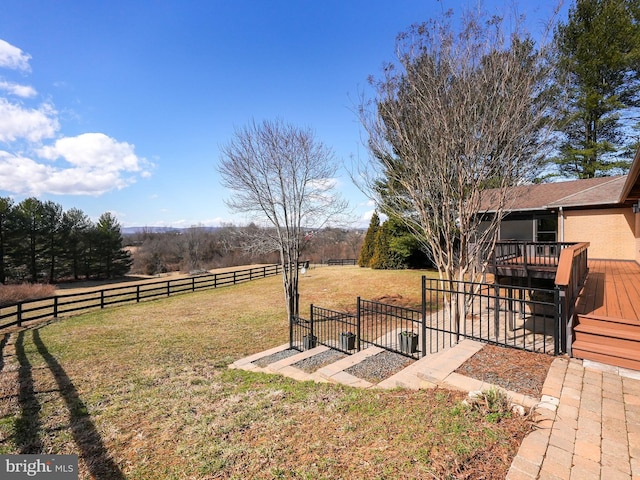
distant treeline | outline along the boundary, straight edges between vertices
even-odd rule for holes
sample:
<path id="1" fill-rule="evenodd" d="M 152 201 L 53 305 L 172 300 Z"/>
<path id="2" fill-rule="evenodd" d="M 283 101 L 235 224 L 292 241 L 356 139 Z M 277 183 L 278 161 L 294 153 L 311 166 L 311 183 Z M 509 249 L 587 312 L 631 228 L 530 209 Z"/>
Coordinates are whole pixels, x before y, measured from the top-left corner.
<path id="1" fill-rule="evenodd" d="M 159 232 L 149 228 L 136 233 L 125 235 L 125 243 L 132 252 L 133 260 L 132 273 L 152 275 L 169 271 L 177 271 L 190 272 L 223 267 L 261 263 L 280 263 L 279 255 L 269 245 L 268 240 L 273 231 L 253 224 L 246 226 L 225 225 L 214 229 L 201 226 L 195 226 L 187 229 Z M 313 263 L 326 263 L 328 259 L 357 258 L 363 239 L 362 230 L 334 228 L 305 231 L 302 240 L 304 244 L 301 261 L 309 261 Z"/>
<path id="2" fill-rule="evenodd" d="M 120 276 L 128 272 L 131 264 L 130 254 L 123 247 L 120 224 L 110 213 L 102 214 L 97 223 L 93 223 L 81 210 L 74 208 L 64 211 L 61 205 L 51 201 L 43 202 L 35 198 L 28 198 L 17 204 L 10 198 L 0 197 L 0 283 L 43 282 L 53 283 L 61 280 L 87 278 L 110 278 Z"/>

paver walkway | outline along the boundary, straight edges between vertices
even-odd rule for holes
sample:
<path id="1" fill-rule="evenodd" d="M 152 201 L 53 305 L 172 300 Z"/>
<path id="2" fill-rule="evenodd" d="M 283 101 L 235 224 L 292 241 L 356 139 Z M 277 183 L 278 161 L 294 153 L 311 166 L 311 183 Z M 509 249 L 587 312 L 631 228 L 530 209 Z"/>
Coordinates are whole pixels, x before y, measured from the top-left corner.
<path id="1" fill-rule="evenodd" d="M 536 410 L 541 419 L 537 429 L 524 439 L 508 473 L 507 480 L 554 479 L 581 480 L 599 479 L 606 480 L 629 479 L 640 479 L 640 372 L 574 359 L 557 358 L 553 363 L 544 386 L 542 402 Z"/>

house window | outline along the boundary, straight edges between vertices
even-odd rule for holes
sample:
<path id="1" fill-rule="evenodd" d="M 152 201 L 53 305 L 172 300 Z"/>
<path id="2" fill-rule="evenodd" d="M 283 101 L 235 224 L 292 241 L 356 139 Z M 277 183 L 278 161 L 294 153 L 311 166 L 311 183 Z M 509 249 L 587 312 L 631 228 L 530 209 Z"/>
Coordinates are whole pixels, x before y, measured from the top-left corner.
<path id="1" fill-rule="evenodd" d="M 558 221 L 557 216 L 553 215 L 551 216 L 541 216 L 536 218 L 536 241 L 541 242 L 557 242 L 557 231 Z"/>

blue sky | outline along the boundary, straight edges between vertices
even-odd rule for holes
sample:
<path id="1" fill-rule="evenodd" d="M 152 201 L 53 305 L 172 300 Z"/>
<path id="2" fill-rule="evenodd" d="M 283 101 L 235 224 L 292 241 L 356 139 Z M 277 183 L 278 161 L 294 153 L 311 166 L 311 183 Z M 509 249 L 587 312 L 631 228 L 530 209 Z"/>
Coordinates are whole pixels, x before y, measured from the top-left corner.
<path id="1" fill-rule="evenodd" d="M 0 196 L 10 196 L 17 202 L 31 196 L 60 203 L 64 209 L 79 208 L 95 220 L 104 212 L 112 212 L 123 226 L 174 226 L 241 224 L 247 220 L 228 211 L 223 200 L 231 194 L 222 188 L 215 166 L 220 157 L 220 147 L 232 139 L 234 128 L 246 125 L 250 120 L 278 119 L 314 130 L 316 137 L 334 150 L 337 159 L 348 165 L 351 157 L 366 157 L 362 132 L 353 109 L 371 74 L 377 77 L 384 62 L 394 59 L 394 37 L 413 23 L 424 21 L 450 8 L 457 12 L 479 2 L 444 0 L 251 0 L 165 1 L 3 0 L 0 16 Z M 366 226 L 373 207 L 342 170 L 338 181 L 339 191 L 350 201 L 355 225 Z M 517 8 L 532 21 L 550 16 L 554 2 L 543 0 L 532 5 L 525 1 Z M 490 12 L 512 2 L 485 1 L 483 6 Z"/>

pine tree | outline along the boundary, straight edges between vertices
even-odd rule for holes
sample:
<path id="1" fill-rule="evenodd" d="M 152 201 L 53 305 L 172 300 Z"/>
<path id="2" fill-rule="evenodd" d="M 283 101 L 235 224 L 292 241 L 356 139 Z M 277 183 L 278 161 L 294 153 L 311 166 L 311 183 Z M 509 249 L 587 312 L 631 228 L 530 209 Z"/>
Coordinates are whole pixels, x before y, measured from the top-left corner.
<path id="1" fill-rule="evenodd" d="M 394 268 L 394 264 L 390 247 L 390 238 L 388 230 L 385 226 L 388 223 L 386 222 L 377 230 L 374 242 L 374 251 L 368 266 L 374 269 L 390 269 Z"/>
<path id="2" fill-rule="evenodd" d="M 555 161 L 562 176 L 586 178 L 622 173 L 628 169 L 634 148 L 632 135 L 637 135 L 631 124 L 634 109 L 640 102 L 640 3 L 636 0 L 577 0 L 570 10 L 568 22 L 557 27 L 555 39 L 558 46 L 560 71 L 563 79 L 559 83 L 566 92 L 567 104 L 561 113 L 563 139 L 559 149 L 560 155 Z"/>
<path id="3" fill-rule="evenodd" d="M 374 243 L 378 229 L 380 228 L 380 220 L 377 212 L 374 212 L 371 218 L 370 223 L 363 242 L 358 260 L 358 265 L 361 267 L 369 267 L 374 253 Z"/>
<path id="4" fill-rule="evenodd" d="M 99 267 L 98 274 L 107 278 L 111 278 L 123 275 L 129 271 L 132 262 L 129 253 L 123 249 L 123 239 L 121 233 L 121 228 L 115 217 L 108 212 L 101 215 L 95 228 L 96 232 L 97 247 L 96 252 Z"/>

